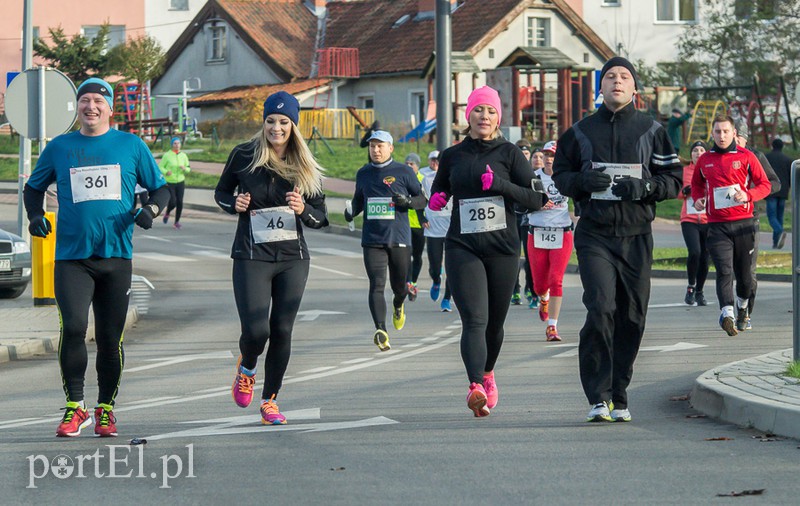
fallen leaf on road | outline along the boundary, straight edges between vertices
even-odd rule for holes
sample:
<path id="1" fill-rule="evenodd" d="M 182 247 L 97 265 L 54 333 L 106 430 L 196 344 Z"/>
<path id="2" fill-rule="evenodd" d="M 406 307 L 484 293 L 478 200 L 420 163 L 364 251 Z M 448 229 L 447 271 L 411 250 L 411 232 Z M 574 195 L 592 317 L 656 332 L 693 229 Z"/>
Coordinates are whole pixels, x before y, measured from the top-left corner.
<path id="1" fill-rule="evenodd" d="M 713 438 L 705 438 L 705 441 L 725 441 L 734 440 L 734 438 L 724 437 L 715 437 Z"/>
<path id="2" fill-rule="evenodd" d="M 774 434 L 770 433 L 765 433 L 767 434 L 760 435 L 756 435 L 750 436 L 754 439 L 758 439 L 761 442 L 782 441 L 783 439 Z"/>
<path id="3" fill-rule="evenodd" d="M 687 395 L 683 395 L 679 396 L 674 396 L 669 398 L 670 401 L 684 401 L 689 400 L 689 396 Z"/>
<path id="4" fill-rule="evenodd" d="M 735 497 L 751 495 L 762 495 L 765 491 L 765 489 L 754 489 L 752 490 L 745 490 L 738 492 L 733 491 L 729 493 L 721 494 L 717 494 L 717 497 Z"/>

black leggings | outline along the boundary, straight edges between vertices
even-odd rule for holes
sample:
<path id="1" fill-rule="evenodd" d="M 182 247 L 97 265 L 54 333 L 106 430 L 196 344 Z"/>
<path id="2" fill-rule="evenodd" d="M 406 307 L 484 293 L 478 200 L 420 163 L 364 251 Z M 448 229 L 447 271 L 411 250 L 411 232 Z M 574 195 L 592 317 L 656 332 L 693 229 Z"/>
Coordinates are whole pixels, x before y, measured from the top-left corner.
<path id="1" fill-rule="evenodd" d="M 386 281 L 386 270 L 388 265 L 390 286 L 394 295 L 392 304 L 395 308 L 400 307 L 403 303 L 407 294 L 406 282 L 410 259 L 408 248 L 399 246 L 364 246 L 363 251 L 365 269 L 369 279 L 369 291 L 368 302 L 373 321 L 376 329 L 386 330 L 386 303 L 384 292 Z"/>
<path id="2" fill-rule="evenodd" d="M 411 267 L 408 273 L 407 281 L 416 283 L 422 268 L 423 262 L 423 254 L 425 243 L 424 229 L 420 228 L 411 228 L 412 243 L 411 256 Z"/>
<path id="3" fill-rule="evenodd" d="M 82 260 L 60 260 L 55 262 L 54 275 L 54 290 L 61 323 L 58 357 L 64 389 L 68 402 L 78 402 L 84 400 L 84 383 L 88 357 L 85 339 L 88 325 L 88 316 L 90 305 L 93 309 L 97 350 L 96 363 L 99 390 L 98 403 L 113 405 L 118 391 L 124 364 L 123 333 L 128 307 L 132 270 L 132 260 L 120 258 L 95 258 Z"/>
<path id="4" fill-rule="evenodd" d="M 185 188 L 185 182 L 181 182 L 179 183 L 168 183 L 167 187 L 170 196 L 169 203 L 167 207 L 166 213 L 170 213 L 175 208 L 175 214 L 174 223 L 178 223 L 180 220 L 182 212 Z"/>
<path id="5" fill-rule="evenodd" d="M 427 254 L 429 266 L 428 273 L 435 284 L 441 284 L 441 277 L 444 254 L 444 246 L 445 238 L 433 237 L 426 237 Z M 445 284 L 444 299 L 450 299 L 451 297 L 449 278 L 445 278 Z"/>
<path id="6" fill-rule="evenodd" d="M 252 260 L 234 259 L 233 268 L 233 289 L 241 326 L 239 346 L 242 357 L 241 366 L 253 370 L 257 365 L 258 358 L 264 351 L 265 346 L 269 343 L 265 359 L 265 380 L 262 395 L 263 400 L 279 393 L 290 357 L 292 331 L 307 280 L 310 263 L 308 259 L 271 262 Z"/>
<path id="7" fill-rule="evenodd" d="M 524 269 L 525 277 L 525 291 L 529 290 L 533 291 L 533 286 L 532 273 L 529 260 L 529 256 L 527 240 L 522 240 L 522 252 L 519 261 L 519 265 L 518 272 Z M 520 225 L 518 228 L 520 238 L 527 238 L 530 229 L 530 225 Z M 513 293 L 517 293 L 521 292 L 521 288 L 518 275 L 515 279 L 515 284 Z"/>
<path id="8" fill-rule="evenodd" d="M 686 264 L 688 280 L 688 284 L 695 286 L 695 290 L 702 293 L 709 269 L 709 254 L 707 246 L 708 224 L 682 222 L 681 225 L 682 234 L 688 250 L 688 255 Z"/>
<path id="9" fill-rule="evenodd" d="M 449 248 L 445 258 L 446 272 L 452 287 L 454 299 L 462 322 L 461 353 L 470 383 L 482 384 L 483 373 L 493 370 L 499 355 L 504 336 L 503 326 L 509 307 L 509 302 L 514 286 L 514 279 L 518 271 L 518 256 L 503 256 L 482 258 L 465 249 Z"/>

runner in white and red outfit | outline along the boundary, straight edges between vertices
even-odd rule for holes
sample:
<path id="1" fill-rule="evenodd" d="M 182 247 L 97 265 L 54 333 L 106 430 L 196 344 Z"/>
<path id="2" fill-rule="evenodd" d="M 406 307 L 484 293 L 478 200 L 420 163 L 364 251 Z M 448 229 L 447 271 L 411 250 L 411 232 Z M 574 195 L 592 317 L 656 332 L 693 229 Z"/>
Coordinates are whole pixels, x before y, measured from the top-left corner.
<path id="1" fill-rule="evenodd" d="M 573 249 L 573 225 L 569 214 L 568 203 L 569 199 L 558 191 L 551 177 L 553 172 L 553 163 L 557 146 L 556 141 L 549 141 L 542 149 L 545 161 L 543 169 L 537 170 L 536 174 L 540 177 L 549 200 L 541 210 L 528 214 L 530 232 L 527 239 L 528 249 L 535 294 L 539 299 L 539 318 L 547 322 L 546 341 L 562 341 L 556 328 L 563 295 L 563 277 Z"/>
<path id="2" fill-rule="evenodd" d="M 686 266 L 687 270 L 688 284 L 684 302 L 689 305 L 706 306 L 707 304 L 703 291 L 709 268 L 709 255 L 707 246 L 708 226 L 708 220 L 704 209 L 699 211 L 694 208 L 694 202 L 691 197 L 691 183 L 697 162 L 700 156 L 707 151 L 707 146 L 704 141 L 698 140 L 691 145 L 691 151 L 692 162 L 683 168 L 683 188 L 678 198 L 683 200 L 680 217 L 682 234 L 687 247 L 688 253 Z"/>
<path id="3" fill-rule="evenodd" d="M 751 262 L 757 237 L 753 222 L 754 203 L 766 197 L 771 192 L 771 184 L 756 156 L 746 148 L 738 147 L 735 141 L 736 132 L 733 120 L 729 115 L 721 115 L 714 118 L 712 132 L 714 147 L 699 158 L 696 169 L 692 177 L 691 196 L 695 201 L 695 208 L 699 210 L 705 208 L 709 224 L 708 247 L 716 269 L 716 290 L 721 309 L 719 324 L 730 337 L 737 334 L 737 327 L 743 327 L 748 314 L 748 299 L 752 294 L 754 286 Z M 736 300 L 737 314 L 734 322 L 733 277 L 736 281 Z"/>

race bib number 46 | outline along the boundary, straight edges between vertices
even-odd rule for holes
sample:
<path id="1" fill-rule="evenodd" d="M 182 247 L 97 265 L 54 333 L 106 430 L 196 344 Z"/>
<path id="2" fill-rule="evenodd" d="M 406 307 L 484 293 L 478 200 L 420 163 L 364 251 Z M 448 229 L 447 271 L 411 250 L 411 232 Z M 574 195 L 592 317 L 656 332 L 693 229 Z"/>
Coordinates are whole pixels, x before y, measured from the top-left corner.
<path id="1" fill-rule="evenodd" d="M 294 240 L 298 238 L 295 214 L 289 206 L 281 206 L 272 208 L 260 209 L 251 211 L 250 218 L 252 235 L 255 243 L 264 243 L 288 240 Z"/>
<path id="2" fill-rule="evenodd" d="M 504 202 L 502 196 L 467 199 L 459 201 L 461 233 L 465 234 L 480 233 L 505 229 L 507 226 L 506 222 Z"/>
<path id="3" fill-rule="evenodd" d="M 714 196 L 714 205 L 715 209 L 722 209 L 744 205 L 744 203 L 735 201 L 734 198 L 736 194 L 740 189 L 739 183 L 729 186 L 719 187 L 713 188 Z"/>
<path id="4" fill-rule="evenodd" d="M 120 165 L 116 164 L 112 165 L 105 165 L 70 168 L 70 182 L 72 193 L 74 203 L 97 200 L 121 200 L 121 172 Z"/>

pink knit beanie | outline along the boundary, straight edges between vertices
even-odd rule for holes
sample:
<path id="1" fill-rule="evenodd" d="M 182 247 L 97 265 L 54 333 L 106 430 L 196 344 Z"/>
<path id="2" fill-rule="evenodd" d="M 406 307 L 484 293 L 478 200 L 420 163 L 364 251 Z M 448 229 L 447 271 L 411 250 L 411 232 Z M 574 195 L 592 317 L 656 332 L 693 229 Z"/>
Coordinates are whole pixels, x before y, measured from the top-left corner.
<path id="1" fill-rule="evenodd" d="M 491 106 L 496 109 L 498 116 L 498 125 L 502 115 L 502 104 L 498 92 L 494 89 L 488 86 L 483 86 L 474 90 L 468 97 L 465 116 L 468 123 L 469 123 L 469 116 L 472 110 L 479 105 L 486 104 Z"/>

